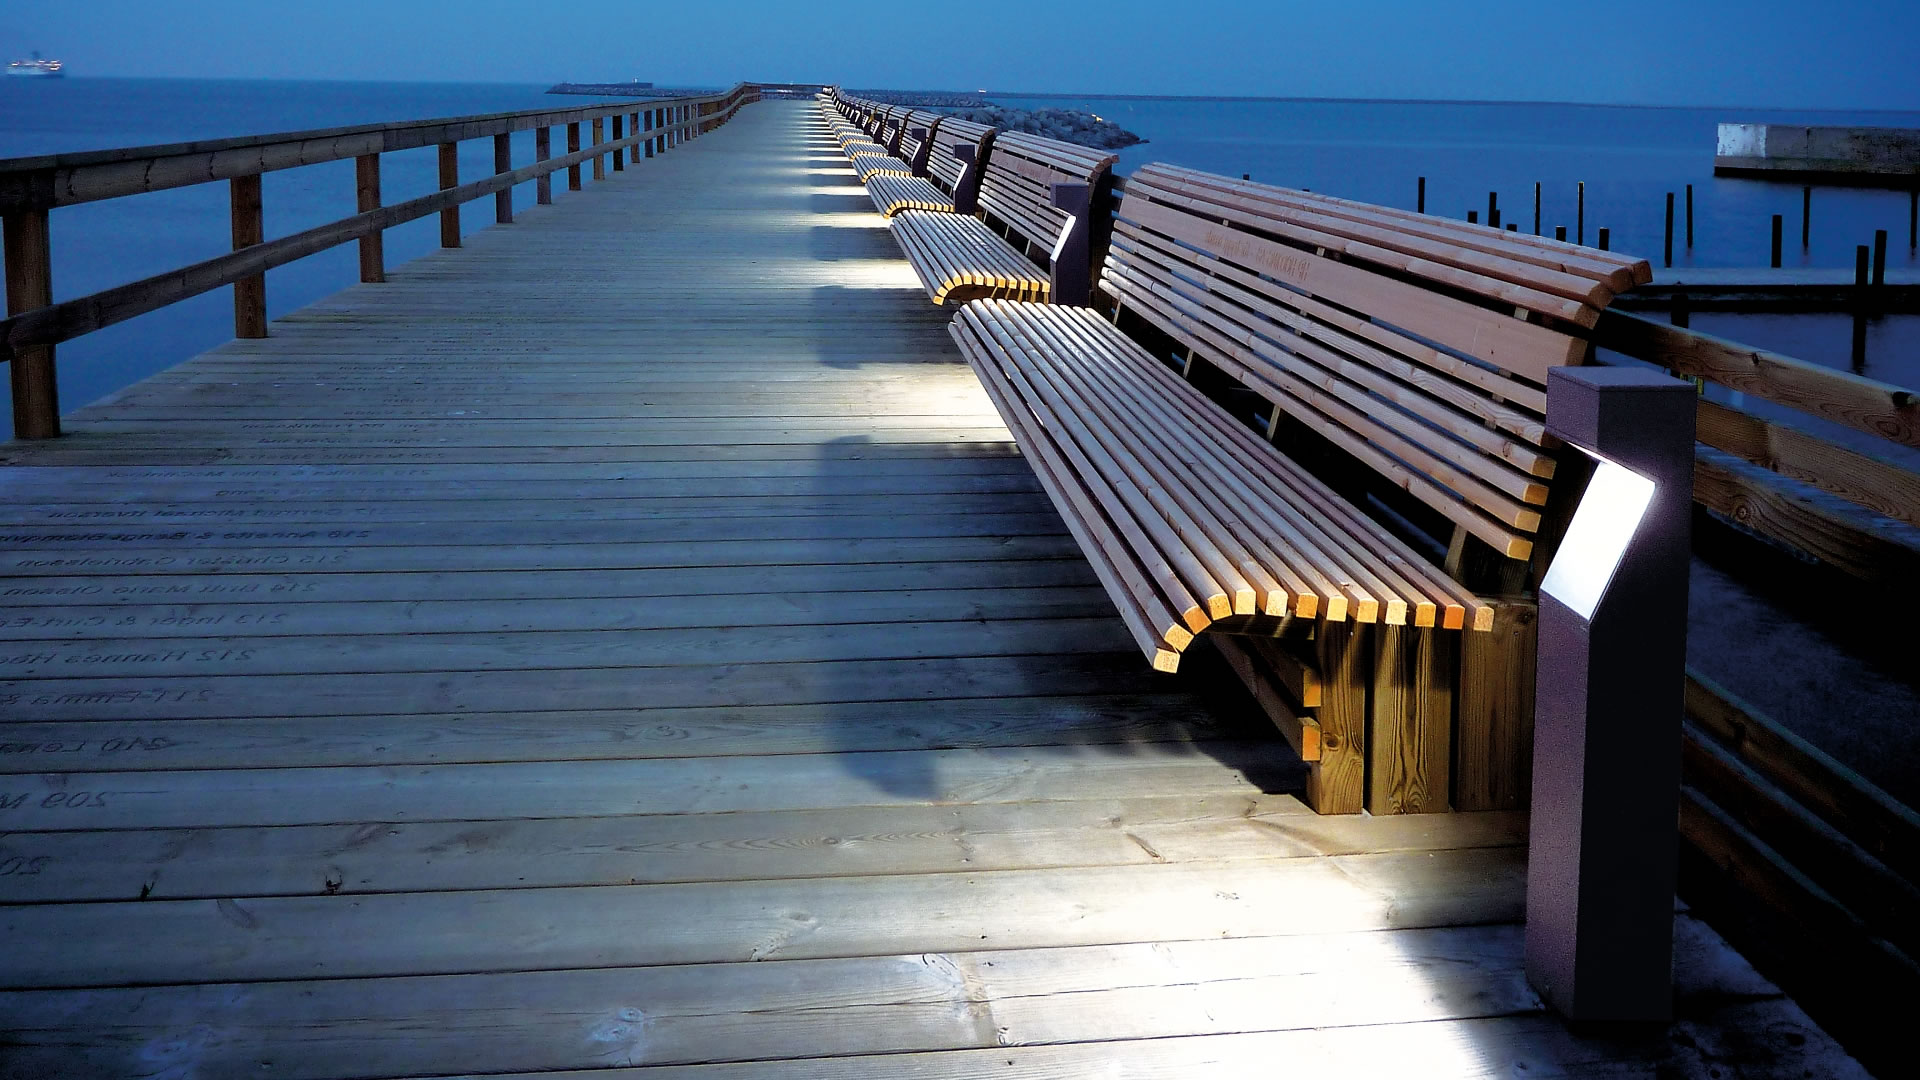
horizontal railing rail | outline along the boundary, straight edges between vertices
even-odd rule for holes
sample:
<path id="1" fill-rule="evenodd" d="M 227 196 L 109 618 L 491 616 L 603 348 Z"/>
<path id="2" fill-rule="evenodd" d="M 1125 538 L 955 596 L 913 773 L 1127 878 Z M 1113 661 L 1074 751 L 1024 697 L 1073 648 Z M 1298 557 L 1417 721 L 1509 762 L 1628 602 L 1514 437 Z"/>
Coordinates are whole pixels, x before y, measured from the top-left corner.
<path id="1" fill-rule="evenodd" d="M 460 246 L 459 207 L 494 194 L 497 222 L 512 221 L 511 188 L 535 181 L 537 204 L 551 203 L 551 175 L 565 169 L 571 191 L 582 187 L 582 166 L 589 163 L 595 181 L 623 168 L 626 155 L 636 162 L 712 130 L 759 97 L 757 85 L 743 83 L 720 95 L 635 100 L 570 109 L 537 110 L 0 160 L 0 225 L 4 239 L 7 318 L 0 322 L 0 362 L 10 363 L 15 436 L 40 439 L 60 434 L 53 346 L 224 286 L 234 286 L 236 338 L 266 337 L 264 273 L 350 241 L 360 242 L 360 280 L 384 281 L 383 233 L 390 228 L 437 213 L 442 215 L 441 246 Z M 55 208 L 225 180 L 231 184 L 233 247 L 230 253 L 57 304 L 52 300 L 48 213 Z M 264 238 L 260 184 L 263 173 L 349 159 L 355 160 L 358 214 L 269 241 Z M 380 154 L 439 146 L 441 190 L 403 202 L 383 205 L 380 195 Z M 494 174 L 462 184 L 458 179 L 457 144 L 490 136 L 494 141 Z M 535 162 L 515 168 L 511 161 L 509 137 L 524 130 L 535 132 Z M 552 130 L 566 127 L 566 151 L 555 157 L 550 146 Z M 588 126 L 590 141 L 582 146 L 582 124 Z"/>

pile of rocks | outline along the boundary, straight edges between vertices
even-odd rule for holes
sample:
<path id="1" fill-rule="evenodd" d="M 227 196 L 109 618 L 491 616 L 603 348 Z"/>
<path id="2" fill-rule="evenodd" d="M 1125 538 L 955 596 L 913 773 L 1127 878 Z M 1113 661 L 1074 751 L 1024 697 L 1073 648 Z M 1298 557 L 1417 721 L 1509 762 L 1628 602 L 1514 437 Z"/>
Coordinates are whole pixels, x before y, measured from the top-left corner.
<path id="1" fill-rule="evenodd" d="M 1101 149 L 1117 149 L 1143 143 L 1147 140 L 1093 113 L 1057 108 L 1029 110 L 988 105 L 951 110 L 956 117 L 1010 131 L 1017 131 Z"/>

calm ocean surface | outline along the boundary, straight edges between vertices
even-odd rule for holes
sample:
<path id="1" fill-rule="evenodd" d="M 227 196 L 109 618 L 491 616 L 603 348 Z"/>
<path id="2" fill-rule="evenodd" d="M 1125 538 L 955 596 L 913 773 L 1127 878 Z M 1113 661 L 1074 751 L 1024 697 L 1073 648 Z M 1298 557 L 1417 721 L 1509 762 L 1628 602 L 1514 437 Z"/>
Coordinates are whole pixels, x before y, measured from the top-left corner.
<path id="1" fill-rule="evenodd" d="M 1853 249 L 1880 227 L 1891 232 L 1890 265 L 1899 270 L 1920 266 L 1906 244 L 1908 200 L 1903 192 L 1826 188 L 1816 190 L 1811 249 L 1798 248 L 1799 187 L 1712 177 L 1715 123 L 1734 120 L 1920 127 L 1920 114 L 1630 108 L 1559 105 L 994 97 L 1008 105 L 1087 107 L 1151 140 L 1123 153 L 1122 170 L 1155 160 L 1409 208 L 1419 175 L 1428 177 L 1428 211 L 1462 217 L 1498 190 L 1504 217 L 1532 229 L 1533 183 L 1543 184 L 1542 227 L 1573 226 L 1576 183 L 1587 182 L 1587 237 L 1608 226 L 1616 249 L 1659 257 L 1665 192 L 1696 185 L 1696 245 L 1676 252 L 1676 265 L 1765 265 L 1770 214 L 1787 215 L 1788 265 L 1851 267 Z M 0 157 L 5 157 L 585 103 L 593 99 L 551 97 L 540 86 L 267 82 L 72 78 L 56 82 L 0 81 Z M 219 254 L 228 248 L 227 185 L 213 184 L 57 210 L 52 217 L 56 298 L 67 299 Z M 231 335 L 229 294 L 222 290 L 61 346 L 62 404 L 71 409 L 218 344 Z M 264 182 L 267 233 L 280 236 L 354 212 L 351 161 L 268 174 Z M 1695 316 L 1694 326 L 1839 366 L 1848 363 L 1849 331 L 1846 318 Z M 355 281 L 356 255 L 349 245 L 269 273 L 269 310 L 277 316 Z M 1910 385 L 1920 379 L 1911 318 L 1877 322 L 1870 330 L 1868 373 Z M 387 154 L 382 186 L 389 202 L 424 194 L 437 187 L 433 149 Z M 426 218 L 387 233 L 390 266 L 425 253 L 437 243 L 436 220 Z M 491 146 L 476 140 L 462 146 L 462 175 L 491 172 Z M 468 230 L 484 227 L 491 217 L 476 203 L 463 217 Z M 532 133 L 516 136 L 515 161 L 531 160 Z M 531 184 L 515 192 L 517 206 L 532 203 Z"/>

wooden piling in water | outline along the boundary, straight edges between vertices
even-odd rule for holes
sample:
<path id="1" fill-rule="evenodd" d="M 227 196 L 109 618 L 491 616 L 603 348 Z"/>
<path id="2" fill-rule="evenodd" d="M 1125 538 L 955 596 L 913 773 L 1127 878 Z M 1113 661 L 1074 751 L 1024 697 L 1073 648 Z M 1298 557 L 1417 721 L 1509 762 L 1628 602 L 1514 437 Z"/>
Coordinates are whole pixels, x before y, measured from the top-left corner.
<path id="1" fill-rule="evenodd" d="M 1887 230 L 1875 230 L 1873 243 L 1872 284 L 1877 287 L 1884 286 L 1886 273 L 1888 234 Z"/>
<path id="2" fill-rule="evenodd" d="M 1598 237 L 1597 239 L 1598 249 L 1603 251 L 1610 250 L 1610 229 L 1603 227 L 1598 230 Z"/>
<path id="3" fill-rule="evenodd" d="M 1771 244 L 1770 267 L 1777 269 L 1782 266 L 1783 215 L 1772 215 L 1771 230 Z"/>
<path id="4" fill-rule="evenodd" d="M 1694 245 L 1694 186 L 1690 183 L 1685 186 L 1685 244 L 1686 248 L 1690 253 Z"/>
<path id="5" fill-rule="evenodd" d="M 1497 192 L 1489 192 L 1487 217 L 1486 222 L 1491 228 L 1499 228 L 1501 223 L 1497 199 Z"/>
<path id="6" fill-rule="evenodd" d="M 1417 181 L 1416 212 L 1424 214 L 1426 205 L 1426 177 L 1420 176 Z"/>
<path id="7" fill-rule="evenodd" d="M 1675 201 L 1675 193 L 1668 191 L 1665 198 L 1665 219 L 1663 253 L 1664 264 L 1667 268 L 1672 266 L 1673 253 Z"/>
<path id="8" fill-rule="evenodd" d="M 1810 247 L 1810 226 L 1811 198 L 1812 190 L 1811 186 L 1803 186 L 1802 234 L 1801 239 L 1803 249 Z"/>
<path id="9" fill-rule="evenodd" d="M 1567 238 L 1567 227 L 1563 225 L 1555 226 L 1555 234 L 1554 238 L 1558 241 L 1564 242 Z"/>
<path id="10" fill-rule="evenodd" d="M 1541 235 L 1542 184 L 1537 181 L 1534 186 L 1533 225 L 1533 234 L 1537 236 Z"/>
<path id="11" fill-rule="evenodd" d="M 1584 245 L 1584 202 L 1585 184 L 1582 180 L 1577 187 L 1576 228 L 1576 243 Z"/>

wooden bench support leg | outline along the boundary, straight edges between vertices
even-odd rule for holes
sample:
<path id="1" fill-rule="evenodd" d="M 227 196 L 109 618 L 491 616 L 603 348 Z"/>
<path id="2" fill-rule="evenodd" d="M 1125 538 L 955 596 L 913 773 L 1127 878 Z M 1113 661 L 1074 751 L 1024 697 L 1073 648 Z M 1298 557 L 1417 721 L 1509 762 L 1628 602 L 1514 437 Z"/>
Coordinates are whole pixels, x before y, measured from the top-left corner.
<path id="1" fill-rule="evenodd" d="M 1319 666 L 1324 682 L 1322 703 L 1317 715 L 1321 733 L 1321 759 L 1308 765 L 1307 803 L 1320 814 L 1356 814 L 1364 808 L 1367 704 L 1370 658 L 1365 629 L 1350 622 L 1321 624 L 1318 642 Z"/>
<path id="2" fill-rule="evenodd" d="M 1461 811 L 1524 810 L 1529 802 L 1533 745 L 1537 605 L 1531 601 L 1497 602 L 1492 632 L 1463 634 L 1459 652 L 1458 707 L 1454 744 L 1454 808 Z"/>
<path id="3" fill-rule="evenodd" d="M 1370 628 L 1375 644 L 1368 744 L 1370 759 L 1367 775 L 1367 810 L 1374 815 L 1447 812 L 1448 808 L 1452 718 L 1453 632 L 1382 625 Z"/>

